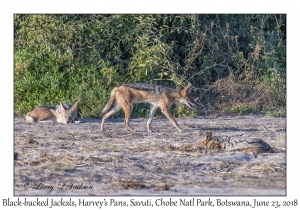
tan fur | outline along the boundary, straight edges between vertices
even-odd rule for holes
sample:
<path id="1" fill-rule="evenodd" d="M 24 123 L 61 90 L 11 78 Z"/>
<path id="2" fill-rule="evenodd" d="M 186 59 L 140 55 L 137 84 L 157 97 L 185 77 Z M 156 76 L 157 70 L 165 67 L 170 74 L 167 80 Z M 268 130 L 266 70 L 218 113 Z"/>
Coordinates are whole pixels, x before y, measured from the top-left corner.
<path id="1" fill-rule="evenodd" d="M 197 146 L 204 146 L 208 149 L 221 149 L 221 146 L 216 141 L 212 139 L 212 132 L 210 131 L 206 131 L 203 136 L 198 143 Z"/>
<path id="2" fill-rule="evenodd" d="M 170 105 L 176 102 L 179 102 L 187 105 L 191 108 L 196 106 L 196 104 L 190 96 L 191 84 L 187 85 L 183 90 L 179 90 L 168 88 L 168 87 L 144 84 L 125 84 L 117 87 L 112 90 L 109 101 L 103 109 L 100 115 L 101 120 L 102 118 L 101 127 L 101 131 L 103 131 L 103 127 L 105 122 L 107 118 L 121 109 L 123 109 L 125 115 L 124 124 L 129 130 L 133 131 L 129 124 L 129 120 L 133 107 L 133 103 L 150 103 L 150 110 L 149 117 L 147 123 L 147 128 L 149 132 L 151 132 L 150 127 L 153 117 L 157 108 L 160 107 L 162 111 L 173 124 L 180 132 L 182 131 L 179 127 L 176 121 L 170 113 L 169 108 Z"/>
<path id="3" fill-rule="evenodd" d="M 76 112 L 76 117 L 77 115 L 77 105 L 78 103 L 77 102 L 69 109 L 63 104 L 61 102 L 57 110 L 56 107 L 40 107 L 36 108 L 30 112 L 27 113 L 25 117 L 27 123 L 41 122 L 49 121 L 56 122 L 66 124 L 70 121 L 70 118 L 74 111 Z"/>

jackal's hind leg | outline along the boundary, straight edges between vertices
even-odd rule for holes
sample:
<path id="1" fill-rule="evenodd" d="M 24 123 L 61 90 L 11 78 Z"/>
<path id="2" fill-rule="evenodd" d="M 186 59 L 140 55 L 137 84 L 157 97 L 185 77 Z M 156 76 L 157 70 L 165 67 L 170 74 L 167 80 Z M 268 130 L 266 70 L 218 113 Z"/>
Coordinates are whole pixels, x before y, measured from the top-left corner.
<path id="1" fill-rule="evenodd" d="M 112 115 L 120 110 L 121 108 L 119 104 L 115 102 L 111 109 L 106 113 L 102 116 L 102 121 L 100 126 L 100 130 L 103 131 L 103 127 L 106 120 L 107 119 Z"/>
<path id="2" fill-rule="evenodd" d="M 49 119 L 52 115 L 49 109 L 44 107 L 38 107 L 40 108 L 36 108 L 32 111 L 28 113 L 27 112 L 26 118 L 26 122 L 32 123 L 34 122 L 41 121 Z"/>
<path id="3" fill-rule="evenodd" d="M 152 121 L 152 120 L 157 108 L 158 107 L 151 104 L 150 105 L 150 111 L 147 123 L 147 128 L 148 132 L 152 133 L 150 132 L 152 132 L 150 129 L 150 125 Z"/>
<path id="4" fill-rule="evenodd" d="M 52 116 L 51 111 L 49 109 L 45 109 L 45 111 L 44 109 L 39 119 L 38 120 L 38 121 L 42 121 L 47 120 Z"/>

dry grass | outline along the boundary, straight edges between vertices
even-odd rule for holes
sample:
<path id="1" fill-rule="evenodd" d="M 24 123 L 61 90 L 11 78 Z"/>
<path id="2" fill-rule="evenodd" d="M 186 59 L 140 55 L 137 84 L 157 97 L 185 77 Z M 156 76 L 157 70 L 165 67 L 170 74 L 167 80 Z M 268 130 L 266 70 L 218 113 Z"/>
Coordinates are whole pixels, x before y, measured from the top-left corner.
<path id="1" fill-rule="evenodd" d="M 265 106 L 274 107 L 279 105 L 284 108 L 285 106 L 286 97 L 277 98 L 281 96 L 262 81 L 258 82 L 258 80 L 253 80 L 253 75 L 242 74 L 237 78 L 231 74 L 226 78 L 220 79 L 210 86 L 211 94 L 218 95 L 217 100 L 214 105 L 214 109 L 224 111 L 231 112 L 235 112 L 240 114 L 257 112 L 262 111 L 267 107 Z"/>
<path id="2" fill-rule="evenodd" d="M 214 195 L 228 193 L 228 188 L 232 189 L 231 194 L 285 194 L 285 179 L 286 175 L 285 156 L 285 118 L 274 118 L 257 116 L 229 117 L 210 118 L 212 119 L 179 119 L 178 122 L 185 132 L 179 133 L 166 119 L 154 120 L 152 126 L 154 132 L 150 134 L 146 130 L 146 119 L 136 119 L 131 121 L 132 127 L 136 130 L 134 133 L 127 131 L 121 120 L 109 121 L 106 125 L 106 132 L 100 132 L 99 121 L 87 120 L 80 124 L 61 125 L 57 124 L 26 124 L 23 119 L 15 118 L 14 149 L 18 154 L 18 158 L 15 162 L 15 195 L 103 195 L 110 194 L 114 195 L 135 194 L 141 195 L 154 194 L 174 194 L 179 195 L 190 194 L 199 195 L 203 194 Z M 205 130 L 210 130 L 219 136 L 249 135 L 261 138 L 274 148 L 276 153 L 267 155 L 263 154 L 255 155 L 251 153 L 233 152 L 226 152 L 195 147 Z M 94 189 L 77 191 L 59 190 L 47 191 L 23 187 L 25 182 L 33 183 L 37 181 L 41 181 L 46 184 L 55 184 L 60 181 L 82 183 L 92 185 Z"/>

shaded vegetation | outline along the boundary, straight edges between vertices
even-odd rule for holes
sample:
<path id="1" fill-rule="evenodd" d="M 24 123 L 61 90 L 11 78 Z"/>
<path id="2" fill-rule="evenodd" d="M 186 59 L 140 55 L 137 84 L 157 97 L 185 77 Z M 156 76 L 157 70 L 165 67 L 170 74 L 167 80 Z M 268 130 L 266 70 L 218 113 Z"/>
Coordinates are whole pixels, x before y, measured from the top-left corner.
<path id="1" fill-rule="evenodd" d="M 146 15 L 45 15 L 15 14 L 14 20 L 14 98 L 15 114 L 22 116 L 35 107 L 45 105 L 53 105 L 65 102 L 79 103 L 81 117 L 97 117 L 107 100 L 112 88 L 120 84 L 130 82 L 137 82 L 161 84 L 175 88 L 181 88 L 188 83 L 193 84 L 194 94 L 208 111 L 226 111 L 242 113 L 261 111 L 270 112 L 275 116 L 278 109 L 280 113 L 285 112 L 286 100 L 286 15 L 275 14 L 259 15 L 189 15 L 164 14 Z M 139 104 L 135 106 L 132 117 L 147 117 L 149 109 L 148 105 Z M 195 116 L 195 112 L 188 110 L 184 107 L 173 107 L 172 112 L 177 116 Z M 120 111 L 115 117 L 119 117 L 124 114 Z"/>

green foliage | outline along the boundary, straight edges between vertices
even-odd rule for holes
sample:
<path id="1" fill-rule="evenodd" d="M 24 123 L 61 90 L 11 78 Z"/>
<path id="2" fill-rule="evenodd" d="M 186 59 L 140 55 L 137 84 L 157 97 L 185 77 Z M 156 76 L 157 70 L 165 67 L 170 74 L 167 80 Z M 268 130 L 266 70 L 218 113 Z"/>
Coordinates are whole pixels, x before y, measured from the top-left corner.
<path id="1" fill-rule="evenodd" d="M 277 109 L 273 107 L 269 106 L 267 106 L 263 108 L 262 112 L 272 117 L 282 117 L 286 116 L 286 110 L 284 109 Z"/>
<path id="2" fill-rule="evenodd" d="M 179 104 L 174 105 L 171 107 L 171 111 L 172 115 L 176 116 L 177 117 L 182 117 L 187 116 L 191 118 L 196 118 L 198 115 L 196 111 L 196 110 L 191 109 L 186 106 L 182 104 L 178 103 Z"/>
<path id="3" fill-rule="evenodd" d="M 279 110 L 280 111 L 268 111 L 266 114 L 272 117 L 285 117 L 286 115 L 287 114 L 283 111 Z"/>
<path id="4" fill-rule="evenodd" d="M 188 15 L 178 14 L 116 15 L 69 15 L 14 14 L 14 93 L 15 113 L 21 115 L 38 106 L 47 105 L 54 105 L 60 102 L 79 102 L 80 112 L 81 117 L 97 117 L 107 101 L 112 88 L 120 84 L 128 82 L 142 82 L 156 84 L 161 84 L 175 88 L 181 88 L 188 83 L 192 83 L 194 87 L 194 96 L 207 99 L 209 103 L 217 108 L 222 107 L 211 103 L 214 101 L 222 101 L 224 89 L 215 89 L 211 94 L 211 85 L 231 75 L 237 81 L 243 85 L 251 85 L 255 90 L 260 85 L 269 89 L 268 100 L 260 100 L 260 105 L 244 106 L 260 112 L 264 107 L 269 106 L 275 108 L 286 106 L 286 16 L 269 14 L 265 15 Z M 149 105 L 138 104 L 134 109 L 132 117 L 147 117 Z M 173 107 L 172 112 L 178 116 L 197 116 L 197 113 L 185 108 L 178 108 Z M 121 112 L 116 117 L 124 116 Z"/>
<path id="5" fill-rule="evenodd" d="M 223 111 L 231 113 L 236 113 L 242 115 L 249 114 L 253 114 L 255 110 L 253 108 L 249 107 L 239 106 L 234 106 L 236 107 L 225 108 L 225 110 Z"/>

